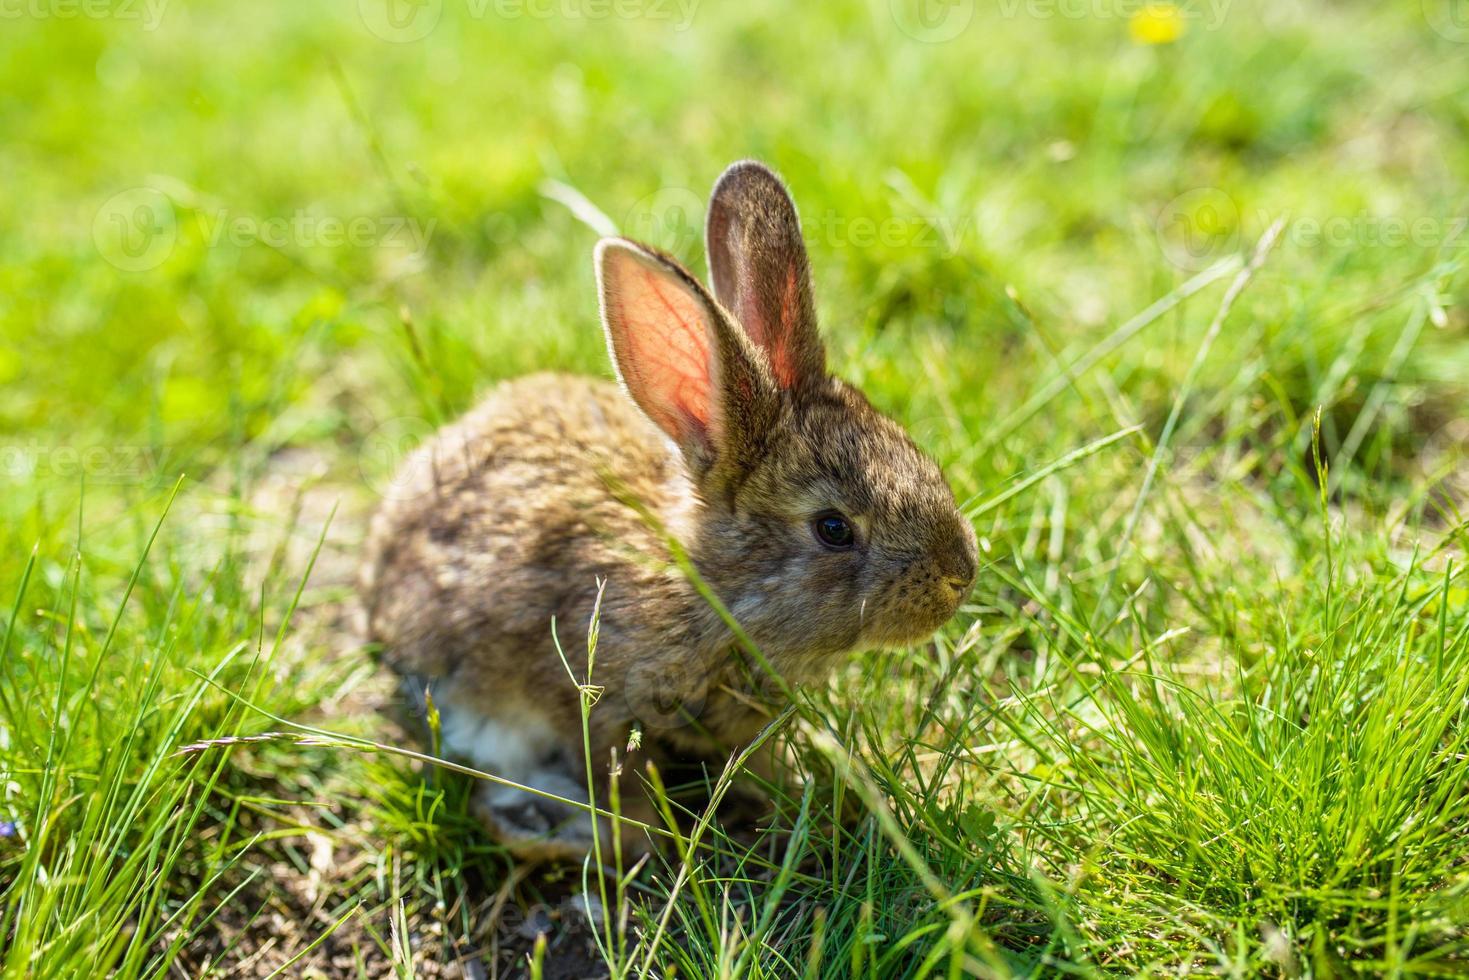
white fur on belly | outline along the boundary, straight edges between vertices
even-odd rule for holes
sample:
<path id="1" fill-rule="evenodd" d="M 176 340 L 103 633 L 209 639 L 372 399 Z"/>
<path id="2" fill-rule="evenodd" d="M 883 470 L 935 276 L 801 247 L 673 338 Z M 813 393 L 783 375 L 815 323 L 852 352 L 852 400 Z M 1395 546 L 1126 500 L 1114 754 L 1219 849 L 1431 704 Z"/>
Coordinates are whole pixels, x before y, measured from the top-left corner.
<path id="1" fill-rule="evenodd" d="M 567 800 L 585 802 L 588 798 L 585 785 L 563 768 L 568 760 L 554 758 L 558 744 L 555 731 L 545 719 L 532 713 L 518 712 L 509 717 L 493 718 L 463 706 L 446 705 L 441 708 L 440 749 L 443 756 L 463 760 L 476 769 Z M 520 806 L 529 794 L 520 788 L 498 784 L 488 784 L 483 790 L 490 805 L 507 807 Z M 575 816 L 577 811 L 566 807 L 565 816 Z"/>
<path id="2" fill-rule="evenodd" d="M 441 751 L 445 756 L 463 759 L 478 770 L 522 782 L 527 776 L 541 767 L 556 749 L 556 733 L 544 719 L 532 714 L 519 713 L 509 718 L 493 718 L 460 706 L 445 705 L 441 711 Z"/>

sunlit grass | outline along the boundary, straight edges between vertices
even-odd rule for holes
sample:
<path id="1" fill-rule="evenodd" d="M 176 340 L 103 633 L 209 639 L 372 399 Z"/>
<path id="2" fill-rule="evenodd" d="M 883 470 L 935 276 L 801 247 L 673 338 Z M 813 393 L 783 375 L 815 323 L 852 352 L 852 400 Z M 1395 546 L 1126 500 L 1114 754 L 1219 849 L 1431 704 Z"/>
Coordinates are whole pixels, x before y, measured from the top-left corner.
<path id="1" fill-rule="evenodd" d="M 1469 733 L 1468 337 L 1464 308 L 1465 45 L 1435 5 L 1283 4 L 1151 5 L 1142 15 L 1045 15 L 1046 3 L 978 4 L 952 37 L 904 4 L 695 5 L 687 25 L 642 17 L 513 16 L 447 0 L 424 38 L 383 40 L 359 6 L 167 4 L 155 24 L 118 16 L 61 18 L 34 4 L 0 31 L 0 129 L 0 397 L 0 968 L 7 977 L 424 973 L 454 958 L 545 977 L 599 961 L 615 976 L 852 977 L 1218 972 L 1229 975 L 1453 975 L 1469 963 Z M 701 266 L 700 201 L 721 167 L 743 155 L 766 158 L 788 177 L 803 212 L 832 362 L 939 458 L 979 533 L 986 569 L 962 614 L 926 646 L 863 655 L 769 731 L 789 770 L 756 827 L 727 825 L 699 793 L 666 793 L 660 852 L 641 865 L 603 839 L 600 866 L 517 867 L 468 812 L 474 775 L 424 763 L 419 722 L 395 720 L 398 697 L 355 640 L 351 581 L 363 525 L 404 451 L 503 377 L 548 367 L 607 375 L 590 267 L 591 244 L 608 222 Z M 646 771 L 633 753 L 617 786 L 623 799 L 681 776 Z M 715 797 L 734 791 L 734 769 L 701 777 Z M 557 624 L 563 643 L 582 643 L 589 624 Z M 602 918 L 577 925 L 591 894 Z"/>

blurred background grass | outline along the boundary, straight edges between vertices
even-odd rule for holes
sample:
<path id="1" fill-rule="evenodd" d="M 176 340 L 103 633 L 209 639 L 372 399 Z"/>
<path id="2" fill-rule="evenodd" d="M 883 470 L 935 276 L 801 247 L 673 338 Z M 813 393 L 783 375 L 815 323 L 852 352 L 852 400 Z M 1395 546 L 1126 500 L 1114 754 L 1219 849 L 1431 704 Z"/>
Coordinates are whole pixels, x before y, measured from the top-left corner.
<path id="1" fill-rule="evenodd" d="M 187 765 L 193 827 L 213 849 L 116 879 L 158 890 L 154 912 L 86 888 L 36 912 L 46 817 L 61 841 L 116 826 L 119 840 L 154 841 L 180 810 L 152 796 L 185 741 L 272 727 L 197 676 L 214 671 L 276 712 L 375 732 L 376 682 L 344 623 L 355 541 L 402 452 L 500 378 L 547 367 L 607 375 L 589 256 L 601 223 L 667 248 L 701 271 L 702 198 L 725 163 L 754 155 L 785 175 L 803 213 L 832 361 L 943 461 L 961 499 L 990 500 L 1078 448 L 1136 424 L 1142 429 L 977 515 L 993 570 L 939 655 L 869 658 L 856 668 L 872 690 L 916 692 L 943 678 L 951 712 L 936 752 L 950 762 L 997 720 L 977 705 L 1048 694 L 1107 697 L 1085 678 L 1169 637 L 1178 661 L 1211 678 L 1210 698 L 1256 705 L 1249 669 L 1312 668 L 1311 639 L 1338 637 L 1335 583 L 1347 581 L 1403 650 L 1425 642 L 1436 609 L 1450 660 L 1466 596 L 1448 557 L 1462 554 L 1469 416 L 1469 324 L 1463 311 L 1469 206 L 1469 16 L 1459 0 L 1386 4 L 1241 0 L 1144 5 L 1123 0 L 908 0 L 792 5 L 672 0 L 377 0 L 321 5 L 29 0 L 5 8 L 0 50 L 0 599 L 26 591 L 6 632 L 6 817 L 19 829 L 0 844 L 10 938 L 46 936 L 55 975 L 96 956 L 97 921 L 126 929 L 140 970 L 192 924 L 227 894 L 210 875 L 254 868 L 253 907 L 309 908 L 294 950 L 357 908 L 443 908 L 470 933 L 475 889 L 532 888 L 473 833 L 451 788 L 424 790 L 408 767 L 269 745 Z M 1000 822 L 1030 856 L 1018 865 L 952 841 L 934 846 L 957 891 L 973 885 L 965 854 L 1005 869 L 1040 931 L 995 932 L 1000 948 L 1033 951 L 1006 969 L 1227 965 L 1287 973 L 1275 936 L 1302 943 L 1312 921 L 1375 970 L 1404 966 L 1383 918 L 1302 914 L 1299 894 L 1263 915 L 1247 868 L 1228 871 L 1237 886 L 1175 896 L 1209 911 L 1170 909 L 1171 878 L 1121 872 L 1074 920 L 1036 897 L 1026 875 L 1078 876 L 1091 846 L 1159 800 L 1146 793 L 1104 814 L 1115 771 L 1082 766 L 1036 797 L 1003 788 L 1044 764 L 1034 733 L 1065 719 L 1026 700 L 1015 717 L 1047 716 L 965 779 L 902 795 L 933 762 L 909 742 L 888 786 L 915 836 Z M 827 708 L 873 751 L 914 730 L 902 704 L 887 712 L 856 684 Z M 1282 237 L 1190 377 L 1236 257 L 1280 218 Z M 302 900 L 260 884 L 281 869 L 312 879 L 311 832 L 369 862 Z M 1398 880 L 1424 896 L 1463 886 L 1463 861 L 1446 858 Z M 822 899 L 855 918 L 839 955 L 859 973 L 870 894 Z M 293 628 L 273 644 L 332 506 L 338 509 Z M 160 824 L 122 823 L 108 785 L 124 786 Z M 1421 913 L 1439 951 L 1459 948 L 1440 911 Z M 180 477 L 179 495 L 146 564 L 143 547 Z M 351 945 L 394 961 L 388 928 L 382 930 Z M 1337 883 L 1373 909 L 1383 880 Z M 199 702 L 177 729 L 162 721 L 186 690 Z M 1332 534 L 1351 571 L 1321 578 Z M 141 704 L 132 739 L 118 756 L 119 719 Z M 1146 468 L 1157 458 L 1160 487 L 1134 507 Z M 1319 495 L 1312 441 L 1331 468 L 1326 502 Z M 1396 589 L 1420 604 L 1412 614 L 1379 600 Z M 813 943 L 809 908 L 788 949 Z M 1462 799 L 1435 819 L 1461 832 Z M 1160 299 L 1164 310 L 1115 335 Z M 40 969 L 12 952 L 9 970 Z"/>

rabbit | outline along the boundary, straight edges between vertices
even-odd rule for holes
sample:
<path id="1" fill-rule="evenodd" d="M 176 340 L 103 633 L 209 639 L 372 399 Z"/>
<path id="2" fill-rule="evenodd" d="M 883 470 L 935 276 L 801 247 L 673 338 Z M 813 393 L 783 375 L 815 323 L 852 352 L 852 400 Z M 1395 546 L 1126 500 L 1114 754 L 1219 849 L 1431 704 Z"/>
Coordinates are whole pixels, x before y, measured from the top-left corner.
<path id="1" fill-rule="evenodd" d="M 604 689 L 589 717 L 590 765 L 604 790 L 613 753 L 635 729 L 670 753 L 728 752 L 748 742 L 776 712 L 781 691 L 673 557 L 671 539 L 771 669 L 791 685 L 821 683 L 853 649 L 907 645 L 929 636 L 955 613 L 977 577 L 976 538 L 936 463 L 858 390 L 828 372 L 818 330 L 808 260 L 796 208 L 783 182 L 763 164 L 747 160 L 728 167 L 712 190 L 705 229 L 712 292 L 668 254 L 620 237 L 600 240 L 593 253 L 602 324 L 618 382 L 548 373 L 510 380 L 412 454 L 370 526 L 361 582 L 371 644 L 419 697 L 426 686 L 441 717 L 440 753 L 546 794 L 583 803 L 588 799 L 578 683 L 587 683 L 586 635 L 600 596 L 592 685 Z M 585 811 L 515 787 L 484 781 L 476 792 L 475 809 L 494 837 L 519 856 L 581 857 L 594 831 Z"/>

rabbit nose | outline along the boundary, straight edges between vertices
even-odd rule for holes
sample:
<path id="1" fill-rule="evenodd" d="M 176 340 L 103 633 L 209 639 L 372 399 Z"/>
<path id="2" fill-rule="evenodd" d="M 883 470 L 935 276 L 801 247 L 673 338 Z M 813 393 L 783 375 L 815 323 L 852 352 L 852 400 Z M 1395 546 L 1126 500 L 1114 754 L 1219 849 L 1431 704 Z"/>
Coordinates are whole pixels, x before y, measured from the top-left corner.
<path id="1" fill-rule="evenodd" d="M 942 563 L 942 572 L 945 582 L 962 597 L 972 586 L 975 580 L 977 571 L 977 551 L 972 535 L 964 534 L 948 548 Z"/>
<path id="2" fill-rule="evenodd" d="M 955 607 L 963 601 L 974 584 L 975 568 L 973 561 L 962 557 L 955 557 L 943 561 L 939 570 L 939 577 L 943 583 L 944 594 Z"/>

